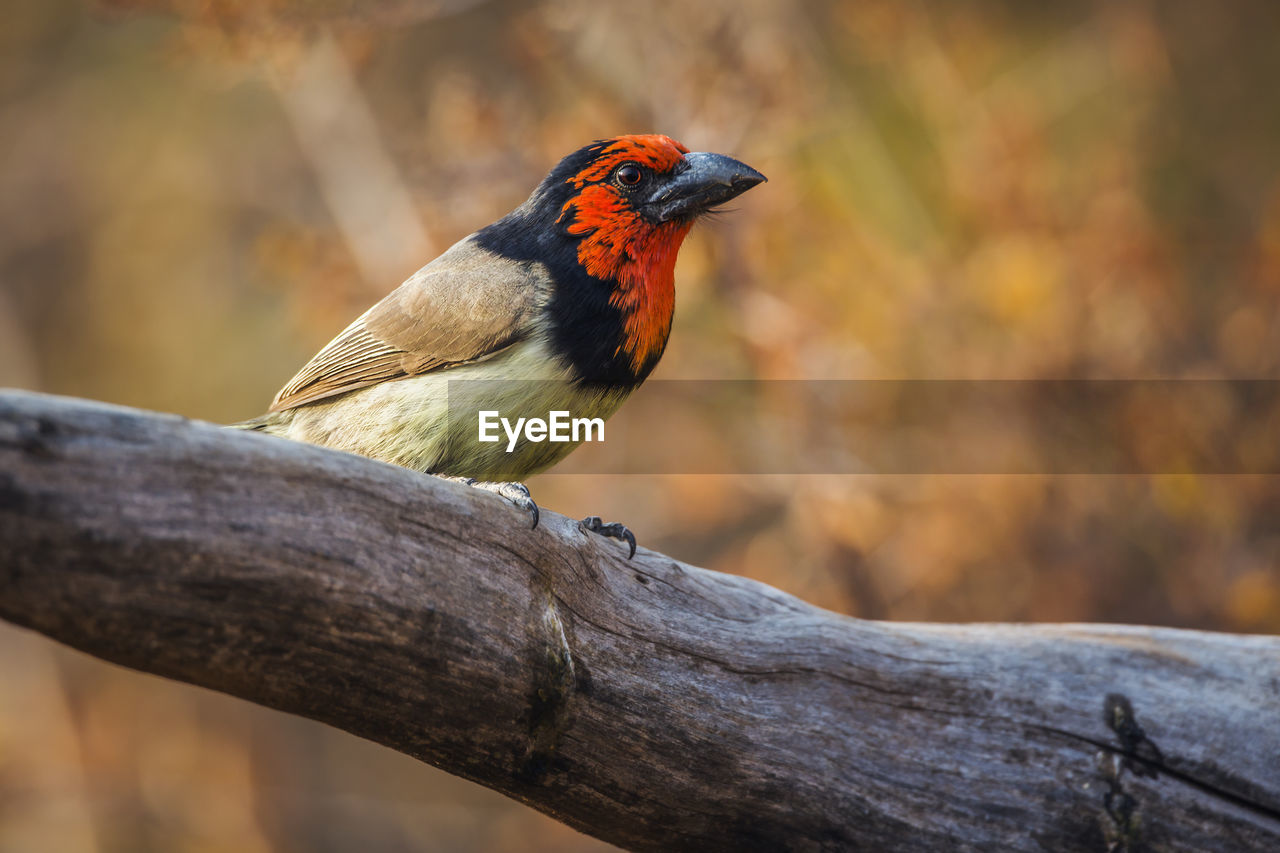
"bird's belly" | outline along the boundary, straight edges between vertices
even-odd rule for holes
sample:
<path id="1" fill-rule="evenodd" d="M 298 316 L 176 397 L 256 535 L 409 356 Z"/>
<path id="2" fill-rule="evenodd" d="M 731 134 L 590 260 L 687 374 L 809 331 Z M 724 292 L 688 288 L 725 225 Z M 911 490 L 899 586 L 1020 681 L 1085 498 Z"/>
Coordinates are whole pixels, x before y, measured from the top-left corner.
<path id="1" fill-rule="evenodd" d="M 522 429 L 513 441 L 499 419 L 513 427 L 522 419 L 549 419 L 551 412 L 565 412 L 568 418 L 609 418 L 630 392 L 620 390 L 592 391 L 571 384 L 539 342 L 520 343 L 491 360 L 379 384 L 353 392 L 333 401 L 297 408 L 286 433 L 289 437 L 353 452 L 417 470 L 487 480 L 519 480 L 552 466 L 580 444 L 588 431 L 566 431 L 568 441 L 531 440 Z M 480 441 L 480 411 L 498 413 L 487 417 L 491 425 L 487 432 L 497 441 Z"/>

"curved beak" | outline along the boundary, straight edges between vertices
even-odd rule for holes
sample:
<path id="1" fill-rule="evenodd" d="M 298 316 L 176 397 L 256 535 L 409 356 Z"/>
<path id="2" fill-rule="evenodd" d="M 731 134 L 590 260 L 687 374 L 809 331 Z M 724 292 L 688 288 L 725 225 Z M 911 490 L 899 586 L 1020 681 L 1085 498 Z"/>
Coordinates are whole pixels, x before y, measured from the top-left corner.
<path id="1" fill-rule="evenodd" d="M 659 222 L 681 219 L 691 219 L 742 194 L 751 188 L 767 180 L 764 175 L 747 165 L 724 155 L 705 152 L 692 152 L 684 156 L 684 168 L 656 187 L 652 195 L 640 208 L 650 217 Z"/>

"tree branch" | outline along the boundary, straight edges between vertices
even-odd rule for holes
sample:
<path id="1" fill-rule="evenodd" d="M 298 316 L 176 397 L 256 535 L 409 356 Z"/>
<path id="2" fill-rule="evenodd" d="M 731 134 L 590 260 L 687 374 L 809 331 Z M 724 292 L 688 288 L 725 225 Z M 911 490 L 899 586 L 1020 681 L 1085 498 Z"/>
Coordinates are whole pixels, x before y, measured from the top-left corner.
<path id="1" fill-rule="evenodd" d="M 0 616 L 103 658 L 329 723 L 508 794 L 590 834 L 636 850 L 853 849 L 884 850 L 1280 850 L 1280 639 L 1137 627 L 887 624 L 839 617 L 748 579 L 701 570 L 644 549 L 628 562 L 623 548 L 547 511 L 538 530 L 497 497 L 367 459 L 167 416 L 33 394 L 0 393 Z"/>

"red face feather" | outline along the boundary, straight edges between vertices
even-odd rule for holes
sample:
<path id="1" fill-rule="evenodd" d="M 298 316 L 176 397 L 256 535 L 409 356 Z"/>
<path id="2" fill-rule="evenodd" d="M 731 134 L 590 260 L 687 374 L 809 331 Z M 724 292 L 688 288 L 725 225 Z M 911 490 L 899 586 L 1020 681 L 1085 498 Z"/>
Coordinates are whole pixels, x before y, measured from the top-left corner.
<path id="1" fill-rule="evenodd" d="M 567 232 L 583 237 L 578 246 L 578 261 L 589 274 L 617 284 L 609 300 L 623 315 L 623 337 L 616 354 L 626 354 L 636 372 L 661 355 L 670 332 L 674 306 L 674 267 L 678 250 L 692 223 L 685 221 L 653 223 L 636 211 L 623 191 L 607 181 L 614 169 L 624 163 L 635 163 L 663 174 L 675 168 L 689 149 L 664 135 L 624 135 L 605 147 L 592 163 L 569 180 L 580 192 L 565 204 L 560 217 L 574 216 Z"/>

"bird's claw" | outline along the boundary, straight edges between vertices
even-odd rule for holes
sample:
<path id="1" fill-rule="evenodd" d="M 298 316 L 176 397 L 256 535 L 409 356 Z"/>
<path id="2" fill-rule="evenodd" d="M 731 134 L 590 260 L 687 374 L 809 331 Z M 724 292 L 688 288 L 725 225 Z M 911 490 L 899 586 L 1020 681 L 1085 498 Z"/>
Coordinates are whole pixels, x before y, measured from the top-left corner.
<path id="1" fill-rule="evenodd" d="M 606 537 L 617 539 L 626 543 L 629 547 L 628 559 L 633 558 L 636 552 L 637 545 L 635 536 L 627 527 L 619 523 L 604 523 L 599 516 L 591 516 L 584 519 L 580 522 L 583 529 Z"/>
<path id="2" fill-rule="evenodd" d="M 524 484 L 516 482 L 499 482 L 479 481 L 474 478 L 445 477 L 445 478 L 496 494 L 508 500 L 517 508 L 530 513 L 532 520 L 531 530 L 537 528 L 540 518 L 540 512 L 539 508 L 532 498 L 529 489 Z"/>
<path id="3" fill-rule="evenodd" d="M 505 498 L 518 508 L 530 513 L 532 520 L 531 529 L 536 529 L 540 519 L 540 512 L 539 508 L 532 498 L 529 490 L 524 484 L 516 482 L 476 482 L 475 486 L 491 491 Z"/>

